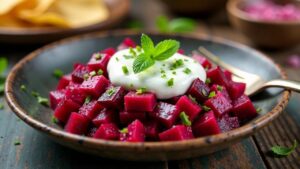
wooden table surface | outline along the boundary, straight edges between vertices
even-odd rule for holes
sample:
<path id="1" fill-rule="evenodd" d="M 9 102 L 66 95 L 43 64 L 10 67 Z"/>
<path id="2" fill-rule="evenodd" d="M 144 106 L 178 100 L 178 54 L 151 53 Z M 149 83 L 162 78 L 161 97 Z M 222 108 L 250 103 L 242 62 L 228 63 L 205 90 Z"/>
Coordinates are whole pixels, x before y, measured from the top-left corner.
<path id="1" fill-rule="evenodd" d="M 149 163 L 118 161 L 96 157 L 80 153 L 56 144 L 47 138 L 20 121 L 6 105 L 4 109 L 0 111 L 0 169 L 87 169 L 91 168 L 112 169 L 119 169 L 123 168 L 130 169 L 198 169 L 202 168 L 233 169 L 246 169 L 250 168 L 261 169 L 266 168 L 279 169 L 284 168 L 288 169 L 295 168 L 300 168 L 300 146 L 290 156 L 281 158 L 275 157 L 270 153 L 270 148 L 275 145 L 290 146 L 294 140 L 300 141 L 300 110 L 299 112 L 300 95 L 294 93 L 290 102 L 284 113 L 275 121 L 252 136 L 222 151 L 206 156 L 186 160 L 165 162 L 153 162 Z M 208 19 L 199 19 L 199 24 L 197 32 L 207 34 L 211 36 L 219 36 L 252 46 L 242 34 L 230 27 L 226 20 L 226 12 L 221 13 Z M 144 22 L 145 27 L 153 30 L 155 17 L 162 15 L 171 15 L 159 1 L 151 0 L 134 0 L 130 15 L 130 19 L 138 19 Z M 290 68 L 285 65 L 285 58 L 292 54 L 300 54 L 300 45 L 291 49 L 272 51 L 260 50 L 272 57 L 275 61 L 283 66 L 288 73 L 290 79 L 296 80 L 300 80 L 300 70 Z M 18 45 L 0 44 L 0 56 L 4 56 L 8 58 L 10 63 L 10 68 L 15 63 L 23 56 L 29 52 L 41 46 L 38 45 L 30 46 Z M 14 145 L 15 140 L 20 140 L 21 145 Z M 5 102 L 4 98 L 0 98 L 0 102 Z"/>

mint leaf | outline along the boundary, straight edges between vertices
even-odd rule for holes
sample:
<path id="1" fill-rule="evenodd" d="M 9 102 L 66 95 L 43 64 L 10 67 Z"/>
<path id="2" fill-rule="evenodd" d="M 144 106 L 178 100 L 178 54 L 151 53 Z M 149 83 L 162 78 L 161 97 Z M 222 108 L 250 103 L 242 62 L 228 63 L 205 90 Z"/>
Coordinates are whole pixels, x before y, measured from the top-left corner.
<path id="1" fill-rule="evenodd" d="M 178 18 L 171 20 L 169 24 L 169 26 L 170 32 L 179 33 L 187 32 L 191 32 L 195 30 L 197 24 L 195 20 L 188 18 Z"/>
<path id="2" fill-rule="evenodd" d="M 157 17 L 155 22 L 156 26 L 160 33 L 161 32 L 169 32 L 169 22 L 167 17 L 165 16 L 161 16 Z"/>
<path id="3" fill-rule="evenodd" d="M 283 156 L 287 156 L 293 152 L 296 148 L 298 144 L 296 140 L 294 140 L 294 144 L 290 147 L 274 146 L 271 148 L 272 152 L 277 155 Z"/>
<path id="4" fill-rule="evenodd" d="M 154 66 L 155 61 L 149 56 L 144 53 L 141 54 L 134 60 L 133 65 L 133 69 L 134 73 L 138 73 L 152 66 L 153 64 Z"/>
<path id="5" fill-rule="evenodd" d="M 164 40 L 156 45 L 153 56 L 155 60 L 159 60 L 159 61 L 167 59 L 177 52 L 179 48 L 180 44 L 178 41 L 174 40 Z"/>
<path id="6" fill-rule="evenodd" d="M 154 50 L 154 44 L 151 38 L 145 34 L 142 34 L 141 39 L 141 46 L 146 54 L 152 54 L 152 53 Z"/>
<path id="7" fill-rule="evenodd" d="M 8 62 L 6 58 L 2 57 L 0 57 L 0 74 L 2 74 L 7 68 Z"/>
<path id="8" fill-rule="evenodd" d="M 192 123 L 191 122 L 189 119 L 188 115 L 184 112 L 184 111 L 180 113 L 180 118 L 183 124 L 187 126 L 191 126 Z"/>

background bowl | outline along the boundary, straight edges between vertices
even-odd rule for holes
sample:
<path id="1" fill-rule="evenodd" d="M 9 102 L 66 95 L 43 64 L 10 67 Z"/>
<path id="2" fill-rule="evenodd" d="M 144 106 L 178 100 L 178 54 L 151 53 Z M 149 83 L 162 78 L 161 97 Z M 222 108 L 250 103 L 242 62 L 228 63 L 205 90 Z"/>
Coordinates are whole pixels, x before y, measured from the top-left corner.
<path id="1" fill-rule="evenodd" d="M 57 42 L 46 46 L 33 52 L 21 60 L 12 70 L 9 74 L 6 83 L 5 94 L 9 105 L 16 115 L 29 125 L 48 136 L 52 139 L 61 144 L 79 151 L 98 155 L 104 157 L 137 161 L 146 160 L 167 160 L 182 159 L 211 153 L 227 147 L 252 134 L 258 129 L 266 125 L 280 114 L 288 102 L 290 95 L 289 91 L 279 92 L 282 90 L 269 90 L 268 97 L 259 97 L 254 101 L 255 105 L 263 109 L 258 117 L 237 129 L 224 133 L 185 141 L 132 143 L 115 141 L 108 141 L 70 134 L 63 131 L 61 127 L 51 122 L 52 110 L 38 104 L 30 92 L 24 92 L 20 90 L 20 85 L 26 85 L 29 91 L 37 91 L 43 96 L 47 96 L 49 91 L 54 89 L 58 81 L 52 74 L 53 70 L 58 68 L 66 72 L 71 72 L 74 62 L 87 62 L 91 54 L 104 48 L 118 45 L 125 37 L 129 37 L 139 43 L 140 33 L 122 32 L 110 32 L 80 36 Z M 246 71 L 260 75 L 267 80 L 277 78 L 286 78 L 285 74 L 268 58 L 265 55 L 245 46 L 229 41 L 216 38 L 210 38 L 197 35 L 182 35 L 178 36 L 152 33 L 148 33 L 156 42 L 163 39 L 169 38 L 178 39 L 181 43 L 181 48 L 189 53 L 200 45 L 205 47 L 219 56 L 225 61 L 234 65 Z"/>
<path id="2" fill-rule="evenodd" d="M 235 28 L 243 33 L 254 43 L 259 46 L 270 48 L 281 48 L 288 47 L 296 45 L 300 43 L 300 21 L 268 21 L 256 20 L 251 18 L 243 11 L 241 9 L 245 4 L 251 2 L 253 3 L 255 1 L 243 0 L 230 0 L 227 5 L 227 10 L 230 22 Z"/>
<path id="3" fill-rule="evenodd" d="M 65 29 L 52 27 L 28 28 L 10 28 L 0 27 L 0 42 L 9 43 L 31 44 L 34 43 L 43 43 L 50 42 L 70 36 L 89 32 L 93 32 L 113 27 L 122 21 L 127 15 L 129 11 L 130 5 L 130 0 L 105 0 L 105 2 L 108 7 L 109 11 L 109 15 L 107 19 L 102 22 L 95 24 L 87 26 L 75 28 L 69 28 Z"/>

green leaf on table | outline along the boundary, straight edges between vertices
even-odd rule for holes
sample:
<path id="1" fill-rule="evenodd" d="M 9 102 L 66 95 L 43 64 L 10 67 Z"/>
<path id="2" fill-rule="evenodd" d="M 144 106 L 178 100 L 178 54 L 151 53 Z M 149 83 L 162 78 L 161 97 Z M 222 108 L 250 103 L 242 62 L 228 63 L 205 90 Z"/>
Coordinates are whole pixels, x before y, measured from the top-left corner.
<path id="1" fill-rule="evenodd" d="M 134 60 L 133 65 L 133 69 L 134 73 L 138 73 L 143 71 L 152 66 L 153 64 L 154 66 L 155 61 L 149 56 L 144 53 L 141 54 Z"/>
<path id="2" fill-rule="evenodd" d="M 294 144 L 290 147 L 277 146 L 273 146 L 271 149 L 274 154 L 277 155 L 283 156 L 287 156 L 293 152 L 296 148 L 298 144 L 296 140 L 294 140 Z"/>
<path id="3" fill-rule="evenodd" d="M 154 50 L 154 44 L 151 38 L 145 34 L 142 34 L 141 39 L 141 46 L 145 53 L 148 54 L 152 54 L 152 53 Z"/>
<path id="4" fill-rule="evenodd" d="M 3 72 L 7 69 L 8 63 L 7 59 L 3 57 L 0 57 L 0 74 L 5 73 Z"/>
<path id="5" fill-rule="evenodd" d="M 174 40 L 165 40 L 163 41 L 158 43 L 155 48 L 153 56 L 155 60 L 164 60 L 169 58 L 175 54 L 178 51 L 180 44 L 178 41 Z"/>
<path id="6" fill-rule="evenodd" d="M 143 29 L 144 28 L 144 24 L 140 21 L 136 20 L 132 20 L 128 22 L 127 21 L 126 28 L 137 30 Z"/>
<path id="7" fill-rule="evenodd" d="M 3 94 L 4 93 L 5 83 L 6 78 L 1 76 L 0 77 L 0 94 Z"/>
<path id="8" fill-rule="evenodd" d="M 157 17 L 155 22 L 156 26 L 160 33 L 161 32 L 169 32 L 169 22 L 167 17 L 165 16 L 161 16 Z"/>
<path id="9" fill-rule="evenodd" d="M 62 77 L 64 75 L 63 71 L 59 69 L 55 69 L 53 72 L 53 76 L 57 78 L 58 79 Z"/>
<path id="10" fill-rule="evenodd" d="M 171 20 L 169 24 L 170 33 L 171 32 L 181 33 L 186 32 L 191 32 L 195 30 L 197 25 L 196 21 L 192 20 L 194 19 L 186 18 L 178 18 Z"/>

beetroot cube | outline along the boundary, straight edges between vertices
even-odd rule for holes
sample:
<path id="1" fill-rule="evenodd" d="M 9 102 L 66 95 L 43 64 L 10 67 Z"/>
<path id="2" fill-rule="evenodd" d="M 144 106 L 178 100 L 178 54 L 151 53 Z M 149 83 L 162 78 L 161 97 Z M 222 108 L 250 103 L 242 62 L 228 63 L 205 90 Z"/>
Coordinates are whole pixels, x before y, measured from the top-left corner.
<path id="1" fill-rule="evenodd" d="M 228 91 L 230 96 L 232 100 L 235 100 L 242 96 L 244 93 L 246 88 L 246 84 L 244 83 L 235 82 L 231 81 L 230 84 L 229 88 L 228 86 Z"/>
<path id="2" fill-rule="evenodd" d="M 69 117 L 72 111 L 73 112 L 77 112 L 80 107 L 80 105 L 70 99 L 63 99 L 58 105 L 55 110 L 54 113 L 54 117 L 60 122 L 65 123 L 67 122 Z"/>
<path id="3" fill-rule="evenodd" d="M 223 71 L 226 77 L 229 81 L 232 80 L 232 73 L 229 71 L 227 70 L 225 70 Z"/>
<path id="4" fill-rule="evenodd" d="M 219 126 L 222 132 L 226 132 L 239 127 L 239 121 L 237 117 L 229 117 L 229 115 L 225 115 L 223 116 L 217 120 Z"/>
<path id="5" fill-rule="evenodd" d="M 121 133 L 120 138 L 121 141 L 136 142 L 144 142 L 145 138 L 145 130 L 144 125 L 138 120 L 136 120 L 132 122 L 132 123 L 128 125 L 127 129 L 128 131 L 124 133 Z"/>
<path id="6" fill-rule="evenodd" d="M 107 67 L 108 61 L 109 61 L 111 56 L 107 54 L 105 54 L 98 52 L 99 53 L 94 53 L 91 58 L 87 64 L 87 67 L 90 72 L 93 71 L 99 72 L 97 71 L 100 69 L 102 70 L 104 75 L 108 74 L 107 73 Z"/>
<path id="7" fill-rule="evenodd" d="M 110 56 L 110 57 L 114 55 L 116 52 L 115 48 L 107 48 L 102 51 L 100 52 L 108 55 Z"/>
<path id="8" fill-rule="evenodd" d="M 86 136 L 90 137 L 94 137 L 95 134 L 98 129 L 97 127 L 93 127 L 89 129 L 86 135 Z"/>
<path id="9" fill-rule="evenodd" d="M 161 141 L 174 141 L 185 140 L 194 138 L 191 127 L 190 127 L 183 125 L 177 125 L 161 133 L 159 133 L 159 137 Z"/>
<path id="10" fill-rule="evenodd" d="M 181 96 L 175 96 L 167 100 L 166 101 L 166 102 L 172 104 L 176 104 L 178 100 L 179 100 Z"/>
<path id="11" fill-rule="evenodd" d="M 68 75 L 65 75 L 61 77 L 58 84 L 56 89 L 59 90 L 64 89 L 68 86 L 72 79 L 72 77 L 69 73 Z"/>
<path id="12" fill-rule="evenodd" d="M 179 112 L 184 112 L 189 116 L 189 120 L 192 121 L 194 120 L 201 111 L 202 109 L 199 105 L 195 103 L 190 99 L 186 96 L 185 95 L 181 97 L 176 104 L 177 107 Z"/>
<path id="13" fill-rule="evenodd" d="M 213 111 L 210 111 L 205 113 L 196 120 L 193 124 L 192 129 L 193 127 L 193 132 L 196 137 L 198 137 L 212 135 L 220 133 L 221 131 L 219 127 Z"/>
<path id="14" fill-rule="evenodd" d="M 148 121 L 144 123 L 145 129 L 145 134 L 147 139 L 150 140 L 158 140 L 159 136 L 158 138 L 159 128 L 159 124 L 158 122 L 154 120 L 149 120 L 151 121 Z"/>
<path id="15" fill-rule="evenodd" d="M 102 75 L 100 76 L 95 76 L 91 77 L 83 82 L 80 87 L 81 90 L 88 95 L 91 95 L 96 98 L 97 97 L 99 97 L 105 90 L 108 86 L 109 85 L 109 81 Z"/>
<path id="16" fill-rule="evenodd" d="M 202 102 L 203 102 L 208 99 L 209 91 L 210 93 L 210 88 L 202 81 L 198 78 L 196 79 L 195 79 L 190 87 L 187 92 L 187 94 L 188 94 L 196 98 L 197 101 Z"/>
<path id="17" fill-rule="evenodd" d="M 116 117 L 115 112 L 112 110 L 107 109 L 103 109 L 92 121 L 95 126 L 100 126 L 101 124 L 110 123 L 114 123 L 116 120 L 115 121 Z"/>
<path id="18" fill-rule="evenodd" d="M 141 121 L 145 121 L 146 119 L 146 112 L 133 111 L 129 112 L 125 111 L 121 111 L 119 114 L 120 123 L 123 124 L 128 124 L 132 122 L 137 119 Z"/>
<path id="19" fill-rule="evenodd" d="M 65 96 L 65 90 L 57 90 L 53 91 L 50 91 L 49 96 L 50 102 L 50 106 L 54 111 L 57 106 L 62 100 Z"/>
<path id="20" fill-rule="evenodd" d="M 115 124 L 111 123 L 106 123 L 108 124 L 102 124 L 99 128 L 94 135 L 94 138 L 98 138 L 108 140 L 119 140 L 120 133 L 119 132 L 118 128 Z"/>
<path id="21" fill-rule="evenodd" d="M 232 110 L 235 115 L 236 116 L 238 117 L 240 121 L 248 120 L 254 118 L 256 115 L 257 117 L 257 112 L 253 104 L 247 95 L 242 95 L 241 97 L 234 101 L 233 106 L 233 110 Z"/>
<path id="22" fill-rule="evenodd" d="M 194 59 L 199 63 L 206 69 L 210 69 L 212 66 L 212 65 L 208 59 L 201 55 L 197 54 L 194 53 L 192 57 Z"/>
<path id="23" fill-rule="evenodd" d="M 72 73 L 72 81 L 78 83 L 80 83 L 84 81 L 84 77 L 86 73 L 87 75 L 89 72 L 86 66 L 82 64 L 77 64 L 75 68 Z"/>
<path id="24" fill-rule="evenodd" d="M 101 96 L 98 100 L 99 103 L 103 106 L 107 108 L 118 109 L 122 109 L 124 104 L 124 97 L 126 93 L 126 90 L 121 86 L 116 87 L 110 86 L 110 87 L 106 89 L 106 90 Z"/>
<path id="25" fill-rule="evenodd" d="M 182 54 L 184 54 L 186 52 L 182 49 L 178 49 L 177 53 Z"/>
<path id="26" fill-rule="evenodd" d="M 232 105 L 232 101 L 225 87 L 220 85 L 213 84 L 210 89 L 211 91 L 215 91 L 215 93 L 221 93 Z"/>
<path id="27" fill-rule="evenodd" d="M 75 134 L 82 135 L 86 133 L 89 125 L 90 121 L 86 116 L 79 114 L 75 112 L 72 112 L 69 119 L 68 120 L 65 126 L 64 130 L 67 132 Z"/>
<path id="28" fill-rule="evenodd" d="M 217 93 L 217 95 L 215 97 L 211 98 L 205 102 L 205 105 L 211 108 L 214 112 L 217 117 L 221 117 L 223 115 L 228 113 L 232 110 L 232 106 L 229 100 L 224 97 L 222 93 Z"/>
<path id="29" fill-rule="evenodd" d="M 125 49 L 130 47 L 135 48 L 136 47 L 136 43 L 131 39 L 129 38 L 125 38 L 122 43 L 118 46 L 118 50 L 120 50 Z"/>
<path id="30" fill-rule="evenodd" d="M 213 83 L 224 86 L 227 88 L 229 85 L 229 81 L 226 77 L 224 73 L 220 67 L 219 66 L 208 70 L 207 73 L 207 79 L 208 77 L 211 81 Z"/>
<path id="31" fill-rule="evenodd" d="M 83 91 L 78 88 L 68 87 L 67 88 L 65 94 L 65 98 L 68 99 L 70 99 L 79 104 L 82 105 L 85 100 L 87 96 Z"/>
<path id="32" fill-rule="evenodd" d="M 153 116 L 165 126 L 168 128 L 169 128 L 174 124 L 178 117 L 180 112 L 179 112 L 178 108 L 174 105 L 167 103 L 163 102 L 159 102 L 157 105 L 157 106 L 153 113 L 151 113 L 152 115 Z"/>
<path id="33" fill-rule="evenodd" d="M 99 113 L 103 108 L 96 100 L 92 101 L 91 101 L 82 105 L 82 107 L 80 108 L 78 113 L 86 116 L 91 120 L 93 120 Z"/>
<path id="34" fill-rule="evenodd" d="M 136 94 L 136 92 L 132 91 L 128 93 L 127 93 L 124 98 L 125 110 L 128 111 L 141 111 L 152 112 L 154 109 L 156 105 L 156 98 L 155 94 L 152 93 L 148 93 Z"/>

